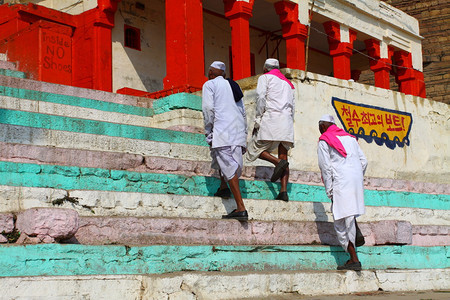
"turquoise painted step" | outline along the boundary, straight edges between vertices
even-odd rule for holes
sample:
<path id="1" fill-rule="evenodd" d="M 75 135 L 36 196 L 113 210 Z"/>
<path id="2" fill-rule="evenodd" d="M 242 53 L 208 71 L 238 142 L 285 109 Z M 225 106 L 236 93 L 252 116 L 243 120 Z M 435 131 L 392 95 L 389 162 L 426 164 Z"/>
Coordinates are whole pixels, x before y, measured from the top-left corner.
<path id="1" fill-rule="evenodd" d="M 0 86 L 0 95 L 17 98 L 61 104 L 94 109 L 102 111 L 113 112 L 150 117 L 154 115 L 178 109 L 189 109 L 198 111 L 202 111 L 201 101 L 201 97 L 186 93 L 181 93 L 175 94 L 156 100 L 152 102 L 152 108 L 147 108 L 121 104 L 85 98 L 44 92 L 39 91 L 8 87 L 6 86 Z M 2 71 L 17 72 L 17 71 L 6 70 L 0 69 L 0 76 Z"/>
<path id="2" fill-rule="evenodd" d="M 85 98 L 50 93 L 32 90 L 13 88 L 4 86 L 0 86 L 0 95 L 17 98 L 61 104 L 94 109 L 104 111 L 121 113 L 142 116 L 150 116 L 154 115 L 153 109 L 115 103 L 96 100 Z"/>
<path id="3" fill-rule="evenodd" d="M 262 271 L 285 270 L 333 270 L 348 259 L 348 255 L 340 247 L 320 246 L 173 246 L 159 245 L 143 247 L 113 246 L 101 246 L 46 244 L 45 245 L 5 246 L 0 246 L 0 276 L 92 275 L 97 274 L 158 274 L 181 271 Z M 450 267 L 448 258 L 449 247 L 383 246 L 381 247 L 364 247 L 358 248 L 358 254 L 364 269 L 441 269 Z"/>
<path id="4" fill-rule="evenodd" d="M 26 78 L 26 73 L 18 71 L 6 69 L 0 69 L 0 75 L 12 77 L 21 78 Z"/>
<path id="5" fill-rule="evenodd" d="M 190 177 L 176 174 L 144 173 L 96 168 L 83 168 L 72 166 L 29 164 L 9 162 L 0 162 L 0 185 L 36 187 L 45 187 L 69 190 L 92 190 L 133 192 L 166 194 L 211 196 L 215 193 L 220 183 L 219 179 L 213 177 L 197 176 Z M 387 191 L 365 190 L 365 205 L 376 206 L 403 207 L 450 210 L 450 195 L 442 195 Z M 262 199 L 274 199 L 280 187 L 278 183 L 259 181 L 239 180 L 243 198 Z M 318 186 L 290 183 L 288 189 L 291 201 L 329 202 L 322 186 Z"/>
<path id="6" fill-rule="evenodd" d="M 185 93 L 178 93 L 153 101 L 152 107 L 153 107 L 155 114 L 158 114 L 177 109 L 189 109 L 198 111 L 202 111 L 202 98 L 196 95 Z"/>
<path id="7" fill-rule="evenodd" d="M 161 142 L 187 144 L 192 145 L 207 146 L 204 135 L 200 134 L 162 129 L 129 125 L 66 117 L 36 113 L 12 110 L 0 109 L 0 123 L 21 126 L 66 131 L 93 134 L 154 141 Z"/>

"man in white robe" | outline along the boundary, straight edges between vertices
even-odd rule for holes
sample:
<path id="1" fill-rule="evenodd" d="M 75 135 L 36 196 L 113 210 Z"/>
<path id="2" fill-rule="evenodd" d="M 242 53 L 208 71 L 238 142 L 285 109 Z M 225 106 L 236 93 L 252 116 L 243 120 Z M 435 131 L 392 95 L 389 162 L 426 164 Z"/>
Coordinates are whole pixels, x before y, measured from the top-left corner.
<path id="1" fill-rule="evenodd" d="M 247 159 L 252 162 L 258 158 L 274 163 L 275 168 L 270 181 L 274 182 L 281 178 L 281 189 L 276 199 L 281 200 L 288 201 L 287 186 L 289 175 L 289 165 L 287 156 L 288 150 L 294 146 L 294 132 L 293 127 L 295 107 L 294 88 L 292 84 L 279 70 L 279 62 L 275 59 L 267 59 L 264 66 L 264 74 L 259 77 L 257 85 L 256 114 L 254 128 L 251 141 L 248 148 Z M 278 157 L 273 156 L 270 152 L 278 150 Z"/>
<path id="2" fill-rule="evenodd" d="M 230 83 L 224 78 L 225 74 L 225 63 L 216 61 L 211 64 L 208 74 L 209 80 L 203 85 L 202 94 L 202 108 L 204 120 L 206 141 L 210 145 L 210 149 L 212 160 L 212 168 L 220 170 L 221 180 L 221 184 L 215 196 L 226 196 L 230 192 L 227 186 L 227 181 L 234 196 L 237 208 L 222 218 L 242 220 L 243 221 L 248 220 L 248 214 L 243 202 L 239 186 L 239 176 L 241 175 L 243 166 L 243 154 L 246 150 L 247 127 L 245 110 L 243 100 L 235 101 Z"/>
<path id="3" fill-rule="evenodd" d="M 355 137 L 347 133 L 335 125 L 334 118 L 330 115 L 323 115 L 319 122 L 319 129 L 321 134 L 318 145 L 318 162 L 327 195 L 332 200 L 332 211 L 334 219 L 334 225 L 337 235 L 339 241 L 344 250 L 350 254 L 350 260 L 344 265 L 338 267 L 338 270 L 361 270 L 361 264 L 357 256 L 355 247 L 356 243 L 357 230 L 356 217 L 365 213 L 364 198 L 364 175 L 367 165 L 367 160 L 358 143 Z"/>

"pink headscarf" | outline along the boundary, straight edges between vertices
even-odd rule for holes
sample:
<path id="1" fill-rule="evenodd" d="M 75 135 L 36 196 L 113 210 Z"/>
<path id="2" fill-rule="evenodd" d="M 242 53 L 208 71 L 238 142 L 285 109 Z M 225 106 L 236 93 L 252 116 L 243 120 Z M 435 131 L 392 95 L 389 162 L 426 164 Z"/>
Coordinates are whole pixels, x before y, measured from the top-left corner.
<path id="1" fill-rule="evenodd" d="M 266 73 L 267 74 L 273 75 L 285 81 L 290 85 L 292 89 L 295 89 L 293 84 L 281 73 L 279 69 L 272 69 L 272 70 Z"/>
<path id="2" fill-rule="evenodd" d="M 354 138 L 356 138 L 356 137 L 339 128 L 334 124 L 333 123 L 319 138 L 319 140 L 324 140 L 329 145 L 335 149 L 344 157 L 348 156 L 341 142 L 337 137 L 338 136 L 350 136 Z"/>

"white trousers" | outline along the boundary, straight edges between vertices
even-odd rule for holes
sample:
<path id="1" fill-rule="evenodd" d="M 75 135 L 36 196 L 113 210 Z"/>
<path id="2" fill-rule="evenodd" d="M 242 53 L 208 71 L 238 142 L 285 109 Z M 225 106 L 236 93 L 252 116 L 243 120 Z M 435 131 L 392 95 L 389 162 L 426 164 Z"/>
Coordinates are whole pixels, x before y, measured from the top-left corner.
<path id="1" fill-rule="evenodd" d="M 226 146 L 228 147 L 211 148 L 210 152 L 212 159 L 212 168 L 220 170 L 221 175 L 228 181 L 235 176 L 239 178 L 242 172 L 243 164 L 243 147 L 239 146 Z"/>
<path id="2" fill-rule="evenodd" d="M 355 216 L 350 216 L 348 217 L 343 218 L 336 220 L 334 220 L 334 227 L 340 244 L 347 253 L 348 251 L 348 245 L 350 241 L 354 245 L 355 245 L 356 233 L 356 229 Z"/>

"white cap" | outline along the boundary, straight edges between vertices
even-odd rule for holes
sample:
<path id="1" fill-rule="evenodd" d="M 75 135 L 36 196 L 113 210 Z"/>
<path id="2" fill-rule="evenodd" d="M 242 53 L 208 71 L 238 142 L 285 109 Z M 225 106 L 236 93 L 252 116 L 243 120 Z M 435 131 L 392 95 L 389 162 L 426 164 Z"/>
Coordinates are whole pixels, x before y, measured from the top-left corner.
<path id="1" fill-rule="evenodd" d="M 272 67 L 279 68 L 279 62 L 278 60 L 273 58 L 268 58 L 270 59 L 266 59 L 265 63 L 265 67 L 266 66 Z"/>
<path id="2" fill-rule="evenodd" d="M 220 61 L 214 61 L 210 66 L 210 67 L 224 71 L 226 70 L 226 67 L 224 63 Z"/>
<path id="3" fill-rule="evenodd" d="M 333 123 L 335 123 L 334 117 L 328 114 L 323 115 L 320 119 L 319 122 L 322 121 Z"/>

